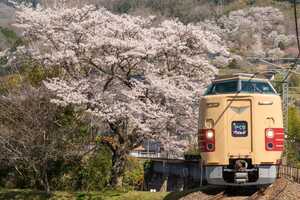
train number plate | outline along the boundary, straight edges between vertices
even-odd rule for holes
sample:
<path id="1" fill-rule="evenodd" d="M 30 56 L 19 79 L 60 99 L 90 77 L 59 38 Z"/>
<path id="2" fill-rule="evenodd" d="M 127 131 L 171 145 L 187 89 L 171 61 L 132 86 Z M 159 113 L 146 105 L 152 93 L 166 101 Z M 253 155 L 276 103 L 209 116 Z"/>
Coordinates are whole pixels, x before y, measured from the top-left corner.
<path id="1" fill-rule="evenodd" d="M 232 136 L 235 137 L 247 137 L 248 133 L 248 131 L 247 122 L 245 121 L 233 121 L 232 124 Z"/>

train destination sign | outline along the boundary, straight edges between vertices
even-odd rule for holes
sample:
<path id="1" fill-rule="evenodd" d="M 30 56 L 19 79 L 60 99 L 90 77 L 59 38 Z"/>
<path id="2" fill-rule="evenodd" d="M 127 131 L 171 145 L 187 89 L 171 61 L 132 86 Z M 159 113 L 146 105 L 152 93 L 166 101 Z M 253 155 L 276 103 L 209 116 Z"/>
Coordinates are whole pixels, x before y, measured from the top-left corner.
<path id="1" fill-rule="evenodd" d="M 247 137 L 248 133 L 247 122 L 245 121 L 233 121 L 232 124 L 232 136 L 235 137 Z"/>

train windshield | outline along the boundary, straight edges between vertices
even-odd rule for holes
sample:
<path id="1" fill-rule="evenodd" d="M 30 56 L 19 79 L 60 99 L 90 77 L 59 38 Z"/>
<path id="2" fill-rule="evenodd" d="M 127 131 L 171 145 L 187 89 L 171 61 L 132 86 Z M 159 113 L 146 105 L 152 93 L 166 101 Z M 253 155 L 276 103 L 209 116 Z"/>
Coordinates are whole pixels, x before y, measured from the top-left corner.
<path id="1" fill-rule="evenodd" d="M 232 80 L 228 81 L 216 82 L 211 85 L 210 86 L 206 92 L 205 96 L 206 95 L 221 94 L 230 93 L 234 93 L 238 91 L 238 80 Z"/>
<path id="2" fill-rule="evenodd" d="M 241 92 L 252 93 L 272 94 L 274 94 L 276 93 L 270 84 L 270 83 L 262 81 L 255 81 L 249 80 L 251 81 L 243 80 L 242 81 L 241 88 Z"/>
<path id="3" fill-rule="evenodd" d="M 265 81 L 249 80 L 230 80 L 226 81 L 222 81 L 211 84 L 205 94 L 206 95 L 213 95 L 220 94 L 235 93 L 239 92 L 246 93 L 251 93 L 272 94 L 276 94 L 275 90 L 273 88 L 269 83 Z"/>

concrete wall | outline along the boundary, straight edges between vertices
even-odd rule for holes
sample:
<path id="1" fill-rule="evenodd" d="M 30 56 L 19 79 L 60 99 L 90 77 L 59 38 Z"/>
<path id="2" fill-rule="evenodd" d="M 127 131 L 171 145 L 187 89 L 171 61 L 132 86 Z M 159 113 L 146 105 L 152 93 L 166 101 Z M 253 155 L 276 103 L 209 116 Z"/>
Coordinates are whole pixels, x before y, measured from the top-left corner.
<path id="1" fill-rule="evenodd" d="M 199 162 L 195 162 L 180 160 L 152 160 L 152 167 L 150 171 L 145 175 L 145 184 L 144 189 L 148 191 L 154 189 L 157 191 L 181 191 L 185 189 L 188 189 L 200 186 L 201 182 L 201 167 Z"/>

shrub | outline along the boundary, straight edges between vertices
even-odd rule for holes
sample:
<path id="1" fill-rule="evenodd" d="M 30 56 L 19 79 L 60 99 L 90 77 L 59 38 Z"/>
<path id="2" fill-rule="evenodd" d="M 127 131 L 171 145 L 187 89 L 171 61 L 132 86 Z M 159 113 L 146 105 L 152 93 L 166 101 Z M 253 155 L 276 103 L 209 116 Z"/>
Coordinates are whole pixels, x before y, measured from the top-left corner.
<path id="1" fill-rule="evenodd" d="M 90 157 L 85 161 L 83 166 L 79 173 L 79 174 L 81 181 L 81 188 L 79 189 L 91 191 L 100 190 L 104 189 L 109 183 L 111 173 L 112 161 L 111 156 L 111 152 L 107 147 L 103 146 L 102 146 L 99 151 Z"/>
<path id="2" fill-rule="evenodd" d="M 66 190 L 68 191 L 85 190 L 93 191 L 98 190 L 103 190 L 108 184 L 110 179 L 111 167 L 111 153 L 109 149 L 105 146 L 101 146 L 96 152 L 88 156 L 83 161 L 76 157 L 69 158 L 69 160 L 64 160 L 48 161 L 48 165 L 49 167 L 48 172 L 50 187 L 54 190 Z M 18 172 L 14 167 L 7 165 L 3 163 L 0 168 L 0 187 L 11 188 L 20 188 L 43 189 L 33 180 L 34 173 L 29 170 L 26 166 L 18 166 Z"/>
<path id="3" fill-rule="evenodd" d="M 123 185 L 125 189 L 133 189 L 140 190 L 143 188 L 144 180 L 144 163 L 146 162 L 138 160 L 137 158 L 129 157 L 126 164 L 126 170 L 123 179 Z"/>
<path id="4" fill-rule="evenodd" d="M 300 163 L 300 114 L 298 108 L 294 107 L 290 107 L 289 109 L 288 124 L 288 129 L 287 148 L 287 157 L 289 164 L 296 165 Z"/>
<path id="5" fill-rule="evenodd" d="M 228 64 L 228 68 L 233 69 L 238 69 L 239 67 L 239 66 L 236 59 L 232 59 L 232 61 Z"/>

